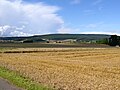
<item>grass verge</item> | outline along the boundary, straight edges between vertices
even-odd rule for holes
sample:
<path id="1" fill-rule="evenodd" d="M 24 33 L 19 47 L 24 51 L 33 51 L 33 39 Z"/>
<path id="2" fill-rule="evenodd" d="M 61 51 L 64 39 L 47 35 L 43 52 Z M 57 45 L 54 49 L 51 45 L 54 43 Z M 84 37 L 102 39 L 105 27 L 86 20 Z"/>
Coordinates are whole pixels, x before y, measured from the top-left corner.
<path id="1" fill-rule="evenodd" d="M 0 68 L 0 77 L 1 77 L 8 80 L 9 82 L 13 84 L 26 90 L 52 90 L 52 89 L 45 87 L 41 85 L 39 85 L 36 83 L 35 83 L 31 80 L 24 77 L 13 71 L 11 71 L 5 68 L 1 67 Z"/>

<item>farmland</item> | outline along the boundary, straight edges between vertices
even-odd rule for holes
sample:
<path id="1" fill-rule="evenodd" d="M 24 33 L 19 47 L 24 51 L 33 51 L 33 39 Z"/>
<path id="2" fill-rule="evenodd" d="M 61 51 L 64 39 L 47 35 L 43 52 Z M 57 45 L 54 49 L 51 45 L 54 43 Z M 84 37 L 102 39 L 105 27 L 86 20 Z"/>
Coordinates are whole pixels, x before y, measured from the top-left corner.
<path id="1" fill-rule="evenodd" d="M 45 86 L 54 88 L 60 90 L 120 90 L 120 48 L 17 48 L 19 49 L 5 50 L 1 51 L 0 56 L 0 66 L 16 72 L 23 76 L 27 78 L 29 78 L 37 83 L 38 83 Z"/>

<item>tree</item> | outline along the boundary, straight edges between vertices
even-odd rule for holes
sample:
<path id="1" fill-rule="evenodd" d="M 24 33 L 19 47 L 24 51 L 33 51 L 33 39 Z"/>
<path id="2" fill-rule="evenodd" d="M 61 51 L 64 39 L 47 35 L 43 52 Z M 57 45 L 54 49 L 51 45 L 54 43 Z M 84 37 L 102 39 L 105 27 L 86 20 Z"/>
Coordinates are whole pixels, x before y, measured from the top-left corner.
<path id="1" fill-rule="evenodd" d="M 109 44 L 108 38 L 103 38 L 105 39 L 102 39 L 96 42 L 96 43 L 101 44 Z"/>
<path id="2" fill-rule="evenodd" d="M 111 35 L 111 37 L 109 39 L 109 44 L 110 46 L 114 46 L 119 45 L 119 40 L 117 35 Z"/>
<path id="3" fill-rule="evenodd" d="M 120 47 L 120 35 L 118 38 L 118 44 Z"/>

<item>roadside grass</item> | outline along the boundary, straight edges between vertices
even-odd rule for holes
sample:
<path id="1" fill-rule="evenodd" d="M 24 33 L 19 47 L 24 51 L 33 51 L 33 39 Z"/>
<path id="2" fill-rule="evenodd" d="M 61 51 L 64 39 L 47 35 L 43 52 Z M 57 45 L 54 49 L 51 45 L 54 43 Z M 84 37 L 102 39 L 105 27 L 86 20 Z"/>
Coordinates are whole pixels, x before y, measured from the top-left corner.
<path id="1" fill-rule="evenodd" d="M 16 49 L 11 47 L 10 49 L 10 47 L 6 48 L 0 47 L 0 52 L 4 52 L 4 51 L 9 50 Z"/>
<path id="2" fill-rule="evenodd" d="M 13 71 L 11 71 L 3 67 L 0 67 L 0 77 L 1 77 L 8 80 L 8 81 L 14 85 L 15 85 L 22 88 L 26 90 L 53 90 L 50 88 L 48 88 L 33 82 L 33 81 L 29 79 L 24 77 Z"/>

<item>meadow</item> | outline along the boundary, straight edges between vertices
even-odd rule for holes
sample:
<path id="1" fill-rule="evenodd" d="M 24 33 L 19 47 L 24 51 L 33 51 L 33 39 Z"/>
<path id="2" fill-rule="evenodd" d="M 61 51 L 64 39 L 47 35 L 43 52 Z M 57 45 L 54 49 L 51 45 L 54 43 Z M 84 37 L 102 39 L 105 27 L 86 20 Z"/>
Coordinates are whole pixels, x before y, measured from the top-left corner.
<path id="1" fill-rule="evenodd" d="M 1 51 L 0 56 L 0 66 L 15 72 L 25 77 L 26 78 L 28 78 L 37 83 L 44 86 L 59 90 L 120 90 L 120 48 L 17 48 L 19 49 L 3 50 Z"/>

